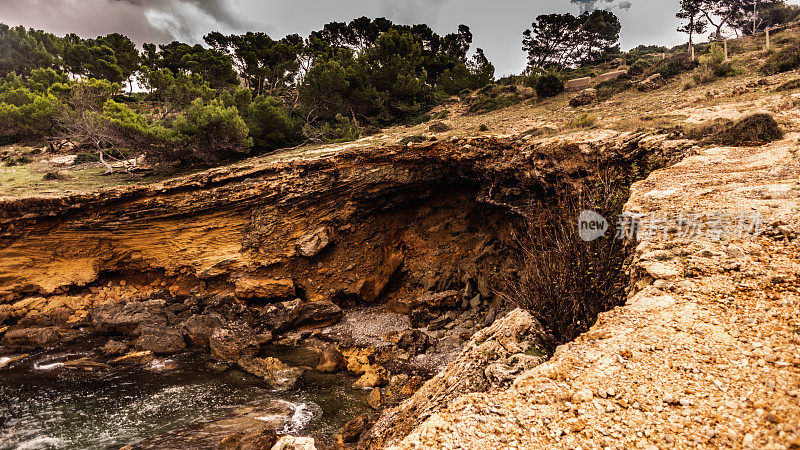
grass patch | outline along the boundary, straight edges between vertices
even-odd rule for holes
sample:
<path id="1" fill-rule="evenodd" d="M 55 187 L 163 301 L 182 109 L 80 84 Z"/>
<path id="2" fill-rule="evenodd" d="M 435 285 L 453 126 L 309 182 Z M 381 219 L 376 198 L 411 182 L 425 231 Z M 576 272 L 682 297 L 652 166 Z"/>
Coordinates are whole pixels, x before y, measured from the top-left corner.
<path id="1" fill-rule="evenodd" d="M 685 136 L 705 143 L 739 147 L 764 145 L 771 142 L 782 139 L 784 135 L 783 131 L 773 117 L 768 114 L 759 113 L 745 117 L 738 121 L 734 122 L 728 119 L 716 119 L 684 131 Z"/>

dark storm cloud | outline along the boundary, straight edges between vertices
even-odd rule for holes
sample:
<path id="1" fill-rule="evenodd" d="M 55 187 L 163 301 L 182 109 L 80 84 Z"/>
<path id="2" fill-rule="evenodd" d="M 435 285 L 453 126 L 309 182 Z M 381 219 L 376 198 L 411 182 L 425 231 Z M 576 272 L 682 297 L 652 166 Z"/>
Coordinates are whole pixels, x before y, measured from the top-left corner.
<path id="1" fill-rule="evenodd" d="M 116 32 L 127 35 L 137 42 L 167 42 L 175 39 L 193 42 L 199 42 L 203 35 L 212 29 L 219 29 L 223 31 L 236 30 L 247 27 L 249 23 L 236 11 L 237 1 L 220 0 L 1 0 L 0 5 L 0 21 L 14 25 L 21 24 L 27 27 L 41 28 L 59 34 L 76 33 L 85 37 L 91 37 Z"/>

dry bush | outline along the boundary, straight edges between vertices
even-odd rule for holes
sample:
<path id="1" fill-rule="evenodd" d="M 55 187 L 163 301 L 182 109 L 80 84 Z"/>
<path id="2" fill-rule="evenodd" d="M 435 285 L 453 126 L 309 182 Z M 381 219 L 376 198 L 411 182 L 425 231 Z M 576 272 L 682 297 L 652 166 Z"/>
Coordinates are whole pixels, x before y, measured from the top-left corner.
<path id="1" fill-rule="evenodd" d="M 540 206 L 540 213 L 529 219 L 526 228 L 518 242 L 522 256 L 521 267 L 515 279 L 506 280 L 506 294 L 509 299 L 533 314 L 552 335 L 551 350 L 555 345 L 572 340 L 594 323 L 599 313 L 608 310 L 624 301 L 626 281 L 623 268 L 630 251 L 630 245 L 623 240 L 617 239 L 610 228 L 605 237 L 587 243 L 579 237 L 578 217 L 583 210 L 589 209 L 607 218 L 611 229 L 628 196 L 628 174 L 607 170 L 595 180 L 584 184 L 580 191 L 572 189 L 558 196 L 554 204 Z"/>
<path id="2" fill-rule="evenodd" d="M 722 118 L 709 121 L 689 129 L 684 129 L 684 135 L 688 138 L 697 140 L 703 143 L 730 146 L 752 146 L 763 145 L 783 138 L 784 134 L 779 125 L 770 114 L 758 113 L 743 118 L 736 122 Z"/>

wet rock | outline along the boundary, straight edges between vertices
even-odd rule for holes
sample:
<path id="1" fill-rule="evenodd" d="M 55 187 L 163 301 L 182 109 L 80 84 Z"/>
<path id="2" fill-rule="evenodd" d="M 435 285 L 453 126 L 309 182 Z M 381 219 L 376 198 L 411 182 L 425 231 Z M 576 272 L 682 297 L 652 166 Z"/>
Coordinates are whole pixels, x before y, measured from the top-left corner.
<path id="1" fill-rule="evenodd" d="M 99 349 L 100 353 L 106 356 L 115 356 L 122 355 L 126 353 L 128 349 L 128 345 L 125 343 L 111 339 L 104 346 Z"/>
<path id="2" fill-rule="evenodd" d="M 596 89 L 592 88 L 588 88 L 583 90 L 570 100 L 569 104 L 573 107 L 578 107 L 588 105 L 597 101 L 597 93 Z"/>
<path id="3" fill-rule="evenodd" d="M 131 365 L 144 365 L 149 363 L 155 359 L 155 356 L 152 351 L 146 350 L 148 351 L 141 351 L 129 353 L 123 356 L 114 359 L 109 362 L 110 364 Z"/>
<path id="4" fill-rule="evenodd" d="M 291 298 L 295 296 L 295 288 L 293 280 L 289 279 L 277 279 L 257 277 L 244 277 L 237 280 L 235 284 L 235 296 L 241 299 L 272 299 Z"/>
<path id="5" fill-rule="evenodd" d="M 234 433 L 224 438 L 217 447 L 218 450 L 270 450 L 277 440 L 277 434 L 274 428 L 267 426 L 260 431 L 248 434 L 244 433 Z"/>
<path id="6" fill-rule="evenodd" d="M 297 244 L 297 250 L 303 257 L 312 258 L 319 254 L 330 245 L 333 237 L 333 231 L 328 227 L 324 227 L 300 238 Z"/>
<path id="7" fill-rule="evenodd" d="M 186 348 L 182 333 L 177 329 L 170 327 L 142 325 L 134 332 L 140 336 L 134 342 L 135 348 L 139 350 L 150 350 L 155 354 L 164 355 L 176 353 Z"/>
<path id="8" fill-rule="evenodd" d="M 16 355 L 0 357 L 0 369 L 4 368 L 9 367 L 19 361 L 30 355 L 26 354 L 19 354 L 21 355 Z"/>
<path id="9" fill-rule="evenodd" d="M 269 357 L 265 358 L 244 358 L 238 361 L 238 365 L 245 371 L 259 377 L 263 378 L 271 388 L 281 391 L 289 390 L 293 388 L 297 380 L 303 373 L 303 369 L 288 366 L 276 358 Z"/>
<path id="10" fill-rule="evenodd" d="M 48 347 L 58 343 L 74 339 L 78 333 L 73 330 L 67 330 L 56 327 L 39 327 L 37 328 L 26 328 L 7 331 L 0 342 L 6 346 L 14 348 L 28 348 L 28 349 Z"/>
<path id="11" fill-rule="evenodd" d="M 380 388 L 374 388 L 366 398 L 366 402 L 368 406 L 375 410 L 379 410 L 383 403 L 383 396 Z"/>
<path id="12" fill-rule="evenodd" d="M 193 346 L 202 347 L 208 346 L 210 338 L 215 329 L 222 327 L 225 321 L 223 317 L 216 313 L 211 313 L 200 315 L 192 315 L 180 324 L 180 328 L 187 341 Z"/>
<path id="13" fill-rule="evenodd" d="M 107 364 L 96 361 L 90 358 L 82 358 L 74 360 L 63 362 L 63 367 L 73 369 L 78 369 L 82 370 L 91 371 L 100 370 L 109 368 L 111 367 Z"/>
<path id="14" fill-rule="evenodd" d="M 304 437 L 284 436 L 278 440 L 271 450 L 316 450 L 315 441 L 313 438 Z"/>
<path id="15" fill-rule="evenodd" d="M 323 348 L 318 364 L 315 369 L 316 371 L 324 373 L 335 373 L 340 372 L 346 369 L 347 364 L 342 353 L 332 345 Z"/>
<path id="16" fill-rule="evenodd" d="M 337 436 L 337 445 L 341 448 L 346 446 L 346 444 L 357 442 L 362 433 L 370 426 L 371 422 L 369 418 L 365 415 L 357 417 L 346 424 L 340 431 Z"/>
<path id="17" fill-rule="evenodd" d="M 353 384 L 354 387 L 360 389 L 365 389 L 385 386 L 389 380 L 389 374 L 383 367 L 376 365 L 371 365 L 366 370 L 362 376 Z"/>
<path id="18" fill-rule="evenodd" d="M 217 359 L 224 362 L 233 363 L 245 358 L 251 358 L 260 350 L 260 345 L 257 340 L 253 331 L 249 326 L 241 325 L 234 325 L 215 329 L 210 338 L 209 343 L 212 355 Z"/>
<path id="19" fill-rule="evenodd" d="M 132 335 L 138 326 L 142 324 L 155 325 L 167 325 L 168 321 L 164 310 L 165 300 L 149 300 L 151 301 L 108 304 L 98 306 L 90 310 L 91 323 L 96 330 L 101 333 L 110 333 Z"/>

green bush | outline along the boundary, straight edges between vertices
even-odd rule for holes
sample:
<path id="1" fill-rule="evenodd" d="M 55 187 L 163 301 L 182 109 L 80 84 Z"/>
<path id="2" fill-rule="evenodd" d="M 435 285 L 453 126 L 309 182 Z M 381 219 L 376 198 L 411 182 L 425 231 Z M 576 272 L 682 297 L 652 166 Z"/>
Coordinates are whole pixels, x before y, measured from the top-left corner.
<path id="1" fill-rule="evenodd" d="M 538 78 L 535 88 L 537 95 L 541 98 L 549 98 L 563 93 L 565 90 L 564 82 L 559 75 L 552 73 L 547 73 Z"/>
<path id="2" fill-rule="evenodd" d="M 291 108 L 287 107 L 282 100 L 272 97 L 258 95 L 252 103 L 247 106 L 242 114 L 255 147 L 264 150 L 273 150 L 298 144 L 301 140 L 302 121 Z"/>
<path id="3" fill-rule="evenodd" d="M 0 93 L 0 137 L 20 139 L 36 139 L 44 137 L 53 132 L 56 119 L 62 107 L 61 102 L 51 94 L 33 92 L 24 87 Z"/>
<path id="4" fill-rule="evenodd" d="M 663 60 L 657 62 L 650 70 L 649 74 L 659 73 L 666 79 L 672 78 L 681 74 L 692 70 L 696 68 L 698 64 L 697 61 L 692 61 L 688 54 L 684 53 L 674 55 L 670 56 Z"/>
<path id="5" fill-rule="evenodd" d="M 712 81 L 717 78 L 722 77 L 734 76 L 737 72 L 733 67 L 731 61 L 726 61 L 725 56 L 724 49 L 720 46 L 716 44 L 712 44 L 709 48 L 708 52 L 699 58 L 699 66 L 695 69 L 694 80 L 697 84 L 703 84 Z"/>
<path id="6" fill-rule="evenodd" d="M 638 76 L 642 75 L 648 71 L 652 67 L 654 63 L 650 58 L 639 58 L 630 66 L 628 70 L 628 74 L 632 76 Z"/>
<path id="7" fill-rule="evenodd" d="M 779 51 L 769 56 L 761 69 L 763 73 L 770 75 L 780 73 L 791 71 L 800 67 L 800 44 L 796 43 L 795 44 L 787 45 Z"/>

